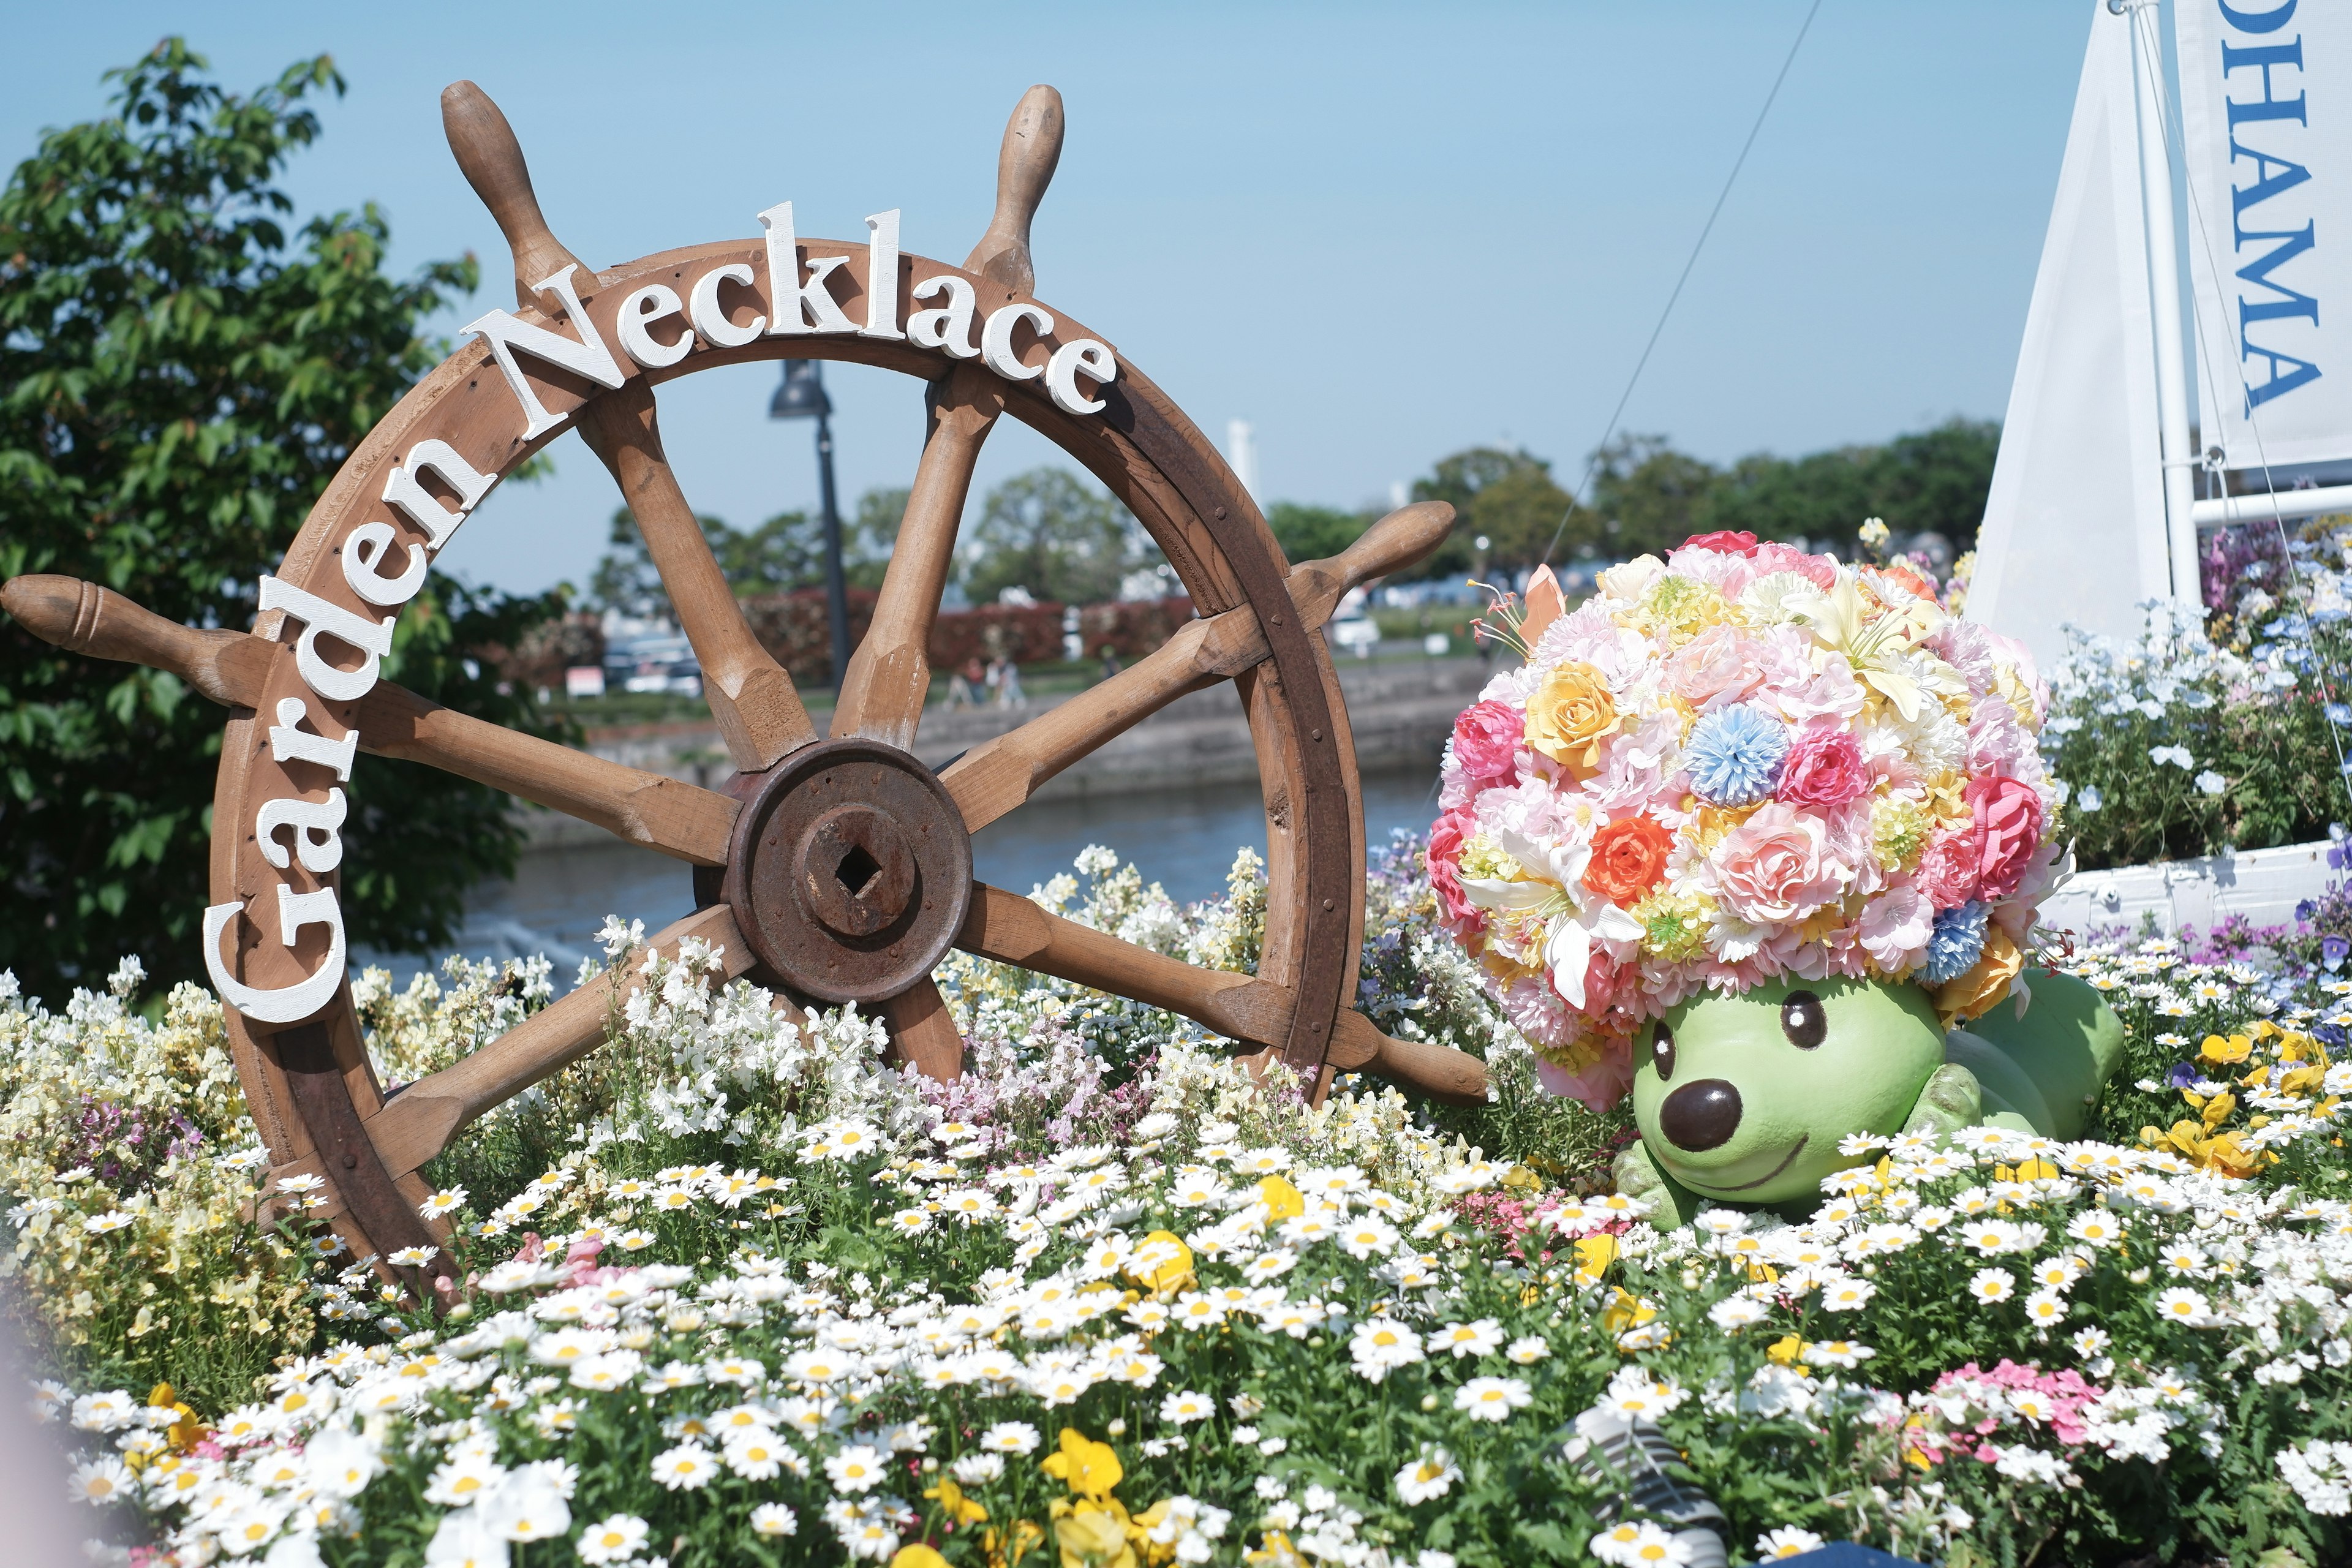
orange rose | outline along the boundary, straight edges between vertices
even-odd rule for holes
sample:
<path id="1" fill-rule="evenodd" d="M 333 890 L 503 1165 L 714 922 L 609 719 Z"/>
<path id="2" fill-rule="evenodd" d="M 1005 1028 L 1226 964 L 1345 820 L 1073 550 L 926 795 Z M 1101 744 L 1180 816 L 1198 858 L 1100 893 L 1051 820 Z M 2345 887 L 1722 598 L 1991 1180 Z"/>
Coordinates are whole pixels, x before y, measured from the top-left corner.
<path id="1" fill-rule="evenodd" d="M 1528 703 L 1524 734 L 1529 747 L 1565 765 L 1593 766 L 1597 762 L 1597 740 L 1615 729 L 1619 716 L 1601 672 L 1588 663 L 1564 663 L 1549 672 Z"/>
<path id="2" fill-rule="evenodd" d="M 1993 926 L 1989 931 L 1979 958 L 1975 967 L 1940 986 L 1934 994 L 1934 1003 L 1947 1029 L 1958 1021 L 1980 1017 L 2011 994 L 2012 985 L 2023 964 L 2023 954 L 2000 927 Z"/>
<path id="3" fill-rule="evenodd" d="M 1591 858 L 1582 879 L 1588 889 L 1622 905 L 1633 904 L 1663 879 L 1674 840 L 1672 834 L 1644 815 L 1612 822 L 1598 831 L 1592 839 Z"/>

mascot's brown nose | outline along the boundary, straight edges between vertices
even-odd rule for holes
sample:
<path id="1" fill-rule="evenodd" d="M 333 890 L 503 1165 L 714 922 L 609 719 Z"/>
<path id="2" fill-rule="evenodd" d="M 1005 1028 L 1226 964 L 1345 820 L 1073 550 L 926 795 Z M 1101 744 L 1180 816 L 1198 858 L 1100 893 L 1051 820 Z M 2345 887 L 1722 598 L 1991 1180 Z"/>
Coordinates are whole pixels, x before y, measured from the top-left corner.
<path id="1" fill-rule="evenodd" d="M 1660 1131 L 1677 1147 L 1693 1152 L 1714 1149 L 1733 1137 L 1742 1115 L 1742 1101 L 1737 1089 L 1726 1080 L 1708 1079 L 1689 1083 L 1669 1093 L 1658 1110 Z"/>

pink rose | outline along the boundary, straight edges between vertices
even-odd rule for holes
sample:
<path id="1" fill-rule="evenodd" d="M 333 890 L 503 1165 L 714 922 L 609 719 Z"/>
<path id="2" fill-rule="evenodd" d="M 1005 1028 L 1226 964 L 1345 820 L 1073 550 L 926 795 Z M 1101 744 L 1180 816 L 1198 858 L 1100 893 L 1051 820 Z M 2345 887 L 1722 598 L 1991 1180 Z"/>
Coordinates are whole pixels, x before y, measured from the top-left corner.
<path id="1" fill-rule="evenodd" d="M 1768 803 L 1724 839 L 1708 864 L 1708 879 L 1717 900 L 1741 921 L 1761 925 L 1783 925 L 1801 918 L 1841 895 L 1843 871 L 1827 853 L 1827 826 L 1817 816 L 1776 801 Z"/>
<path id="2" fill-rule="evenodd" d="M 2036 790 L 2018 779 L 2002 776 L 1980 776 L 1971 779 L 1962 796 L 1972 812 L 1977 846 L 1979 895 L 1991 901 L 2006 898 L 2015 893 L 2041 843 L 2043 817 L 2042 802 Z"/>
<path id="3" fill-rule="evenodd" d="M 1742 700 L 1766 679 L 1761 646 L 1741 630 L 1731 626 L 1715 626 L 1707 628 L 1664 660 L 1664 679 L 1670 691 L 1700 708 Z"/>
<path id="4" fill-rule="evenodd" d="M 1924 851 L 1914 879 L 1916 887 L 1937 910 L 1958 908 L 1979 896 L 1979 858 L 1972 823 L 1965 822 L 1937 829 Z"/>
<path id="5" fill-rule="evenodd" d="M 1428 873 L 1447 922 L 1468 930 L 1475 925 L 1478 912 L 1463 893 L 1458 864 L 1463 844 L 1461 818 L 1450 812 L 1437 819 L 1432 829 L 1425 857 Z"/>
<path id="6" fill-rule="evenodd" d="M 1524 742 L 1525 715 L 1505 702 L 1489 700 L 1474 704 L 1458 717 L 1454 727 L 1454 758 L 1467 775 L 1479 780 L 1510 779 L 1517 773 L 1516 754 Z"/>
<path id="7" fill-rule="evenodd" d="M 1868 794 L 1874 781 L 1856 736 L 1841 725 L 1816 722 L 1799 731 L 1791 744 L 1776 794 L 1782 801 L 1822 807 L 1841 805 L 1859 799 Z"/>

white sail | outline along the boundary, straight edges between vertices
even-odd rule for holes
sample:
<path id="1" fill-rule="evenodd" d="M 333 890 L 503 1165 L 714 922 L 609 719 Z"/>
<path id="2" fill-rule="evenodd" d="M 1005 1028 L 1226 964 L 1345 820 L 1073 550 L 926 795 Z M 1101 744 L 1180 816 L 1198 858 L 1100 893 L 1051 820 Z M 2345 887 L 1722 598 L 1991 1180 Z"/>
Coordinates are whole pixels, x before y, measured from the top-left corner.
<path id="1" fill-rule="evenodd" d="M 2352 5 L 2294 0 L 2178 0 L 2175 10 L 2188 184 L 2188 247 L 2192 268 L 2207 443 L 2219 439 L 2231 469 L 2316 463 L 2352 458 Z"/>
<path id="2" fill-rule="evenodd" d="M 1979 544 L 1966 616 L 2025 642 L 2046 667 L 2062 651 L 2063 622 L 2117 636 L 2131 636 L 2141 625 L 2140 600 L 2171 595 L 2129 22 L 2092 0 L 2090 35 L 2052 216 L 2037 273 Z"/>

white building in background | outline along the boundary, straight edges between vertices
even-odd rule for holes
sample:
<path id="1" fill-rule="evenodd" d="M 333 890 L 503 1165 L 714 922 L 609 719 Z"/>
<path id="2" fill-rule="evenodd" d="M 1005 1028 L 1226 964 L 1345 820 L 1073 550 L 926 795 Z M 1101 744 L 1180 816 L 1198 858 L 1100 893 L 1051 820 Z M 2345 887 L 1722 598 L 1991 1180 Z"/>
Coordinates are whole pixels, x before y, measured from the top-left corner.
<path id="1" fill-rule="evenodd" d="M 2139 628 L 2138 601 L 2157 596 L 2201 605 L 2199 531 L 2230 523 L 2295 521 L 2352 508 L 2352 310 L 2324 302 L 2348 274 L 2339 253 L 2352 247 L 2352 172 L 2340 155 L 2345 111 L 2352 105 L 2352 6 L 2173 0 L 2179 93 L 2167 81 L 2158 0 L 2090 0 L 2090 37 L 1981 531 L 1966 615 L 2025 641 L 2045 663 L 2063 649 L 2062 622 L 2123 636 Z M 2221 480 L 2226 493 L 2197 499 L 2200 467 Z M 2189 445 L 2192 388 L 2206 450 Z M 2193 284 L 2183 296 L 2178 251 L 2186 249 Z"/>
<path id="2" fill-rule="evenodd" d="M 1253 425 L 1244 420 L 1231 418 L 1228 422 L 1226 454 L 1229 465 L 1236 477 L 1254 500 L 1260 500 L 1257 465 Z"/>

